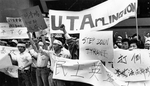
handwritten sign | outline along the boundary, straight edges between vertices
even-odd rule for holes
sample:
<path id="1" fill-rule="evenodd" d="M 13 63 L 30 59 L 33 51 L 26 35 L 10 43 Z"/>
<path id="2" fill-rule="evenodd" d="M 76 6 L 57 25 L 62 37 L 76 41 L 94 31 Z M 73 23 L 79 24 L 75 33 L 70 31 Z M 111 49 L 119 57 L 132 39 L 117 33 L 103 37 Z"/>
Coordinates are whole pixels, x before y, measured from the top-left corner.
<path id="1" fill-rule="evenodd" d="M 6 17 L 6 19 L 8 23 L 10 28 L 13 27 L 25 27 L 23 21 L 21 17 Z"/>
<path id="2" fill-rule="evenodd" d="M 128 18 L 136 15 L 137 5 L 138 7 L 137 0 L 114 0 L 108 0 L 103 3 L 97 5 L 91 8 L 81 11 L 75 12 L 67 11 L 49 10 L 50 25 L 51 33 L 60 33 L 61 31 L 56 29 L 58 29 L 58 28 L 62 23 L 65 24 L 66 29 L 68 33 L 78 33 L 83 30 L 103 30 L 111 27 L 124 20 Z"/>
<path id="3" fill-rule="evenodd" d="M 92 31 L 83 31 L 85 32 L 81 32 L 80 35 L 80 43 L 79 41 L 80 47 L 79 45 L 80 49 L 79 48 L 80 52 L 79 52 L 80 54 L 79 59 L 82 60 L 99 60 L 108 61 L 112 61 L 113 57 L 113 41 L 112 37 L 113 33 L 112 31 L 98 31 L 100 32 Z"/>
<path id="4" fill-rule="evenodd" d="M 123 81 L 119 79 L 109 70 L 104 66 L 103 65 L 99 60 L 71 60 L 59 59 L 58 61 L 57 59 L 55 66 L 53 74 L 53 79 L 58 79 L 70 81 L 84 82 L 90 84 L 92 84 L 94 86 L 101 86 L 99 85 L 106 86 L 148 86 L 150 85 L 150 81 L 143 81 L 137 82 L 127 81 Z"/>
<path id="5" fill-rule="evenodd" d="M 14 78 L 18 78 L 18 68 L 20 67 L 16 66 L 12 66 L 5 68 L 6 73 L 5 71 L 4 73 Z"/>
<path id="6" fill-rule="evenodd" d="M 150 59 L 150 51 L 148 50 L 143 49 L 139 50 L 133 50 L 131 51 L 118 49 L 114 51 L 114 70 L 112 70 L 114 74 L 122 80 L 127 81 L 137 81 L 150 80 L 150 61 L 149 63 Z"/>
<path id="7" fill-rule="evenodd" d="M 62 60 L 58 59 L 60 60 L 56 62 L 55 67 L 54 73 L 53 76 L 54 79 L 59 79 L 71 81 L 76 81 L 83 82 L 91 84 L 95 86 L 103 85 L 104 86 L 113 86 L 117 83 L 115 83 L 115 79 L 113 79 L 113 77 L 108 72 L 107 73 L 103 67 L 102 63 L 98 60 L 86 60 L 82 61 L 78 60 Z"/>
<path id="8" fill-rule="evenodd" d="M 20 39 L 21 37 L 21 39 L 25 38 L 29 38 L 27 32 L 27 28 L 25 27 L 19 27 L 17 28 L 0 28 L 0 39 Z"/>
<path id="9" fill-rule="evenodd" d="M 37 6 L 34 7 L 28 8 L 29 9 L 24 9 L 20 11 L 20 14 L 23 20 L 25 25 L 28 29 L 28 31 L 33 32 L 39 31 L 41 28 L 42 30 L 47 28 L 47 26 L 44 20 L 41 12 L 39 7 Z"/>
<path id="10" fill-rule="evenodd" d="M 15 49 L 15 48 L 6 47 L 4 46 L 0 46 L 0 69 L 6 68 L 13 65 L 12 64 L 9 54 L 8 56 L 8 52 L 9 53 L 16 54 L 14 53 Z"/>
<path id="11" fill-rule="evenodd" d="M 19 52 L 18 48 L 16 47 L 10 47 L 4 46 L 0 46 L 0 53 L 3 55 L 10 53 L 12 55 L 13 55 L 14 58 L 16 54 L 17 55 Z M 13 58 L 12 57 L 12 59 L 13 59 Z"/>

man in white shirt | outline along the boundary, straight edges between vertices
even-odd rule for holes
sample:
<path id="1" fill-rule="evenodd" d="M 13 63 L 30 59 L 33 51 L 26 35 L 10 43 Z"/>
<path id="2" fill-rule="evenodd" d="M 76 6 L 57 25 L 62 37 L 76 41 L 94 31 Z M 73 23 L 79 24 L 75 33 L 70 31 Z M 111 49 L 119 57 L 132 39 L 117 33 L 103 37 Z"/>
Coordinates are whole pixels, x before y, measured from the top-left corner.
<path id="1" fill-rule="evenodd" d="M 49 56 L 50 60 L 51 58 L 51 68 L 49 68 L 53 71 L 54 70 L 54 66 L 55 62 L 59 59 L 64 58 L 70 59 L 71 57 L 71 55 L 69 51 L 65 48 L 63 46 L 62 42 L 58 40 L 54 39 L 53 43 L 52 50 L 48 50 L 50 51 L 46 50 L 40 49 L 41 52 L 46 55 Z M 50 74 L 49 77 L 48 76 L 50 86 L 65 86 L 66 83 L 65 82 L 60 80 L 56 80 L 52 79 L 52 75 L 54 74 Z"/>
<path id="2" fill-rule="evenodd" d="M 16 60 L 18 63 L 19 68 L 18 71 L 18 82 L 19 86 L 31 86 L 30 71 L 30 65 L 32 64 L 32 60 L 31 56 L 26 50 L 26 45 L 23 43 L 18 43 L 17 45 L 19 52 L 17 55 L 16 54 L 14 58 L 11 54 L 12 58 L 12 60 Z"/>
<path id="3" fill-rule="evenodd" d="M 36 67 L 36 72 L 37 86 L 49 86 L 48 79 L 49 74 L 50 70 L 47 66 L 48 66 L 48 62 L 50 61 L 50 58 L 47 56 L 43 54 L 38 50 L 37 51 L 33 50 L 30 50 L 31 55 L 35 57 L 36 59 L 37 57 L 37 64 L 36 62 L 37 69 Z M 44 45 L 43 42 L 39 42 L 38 44 L 39 48 L 42 48 L 42 50 Z"/>

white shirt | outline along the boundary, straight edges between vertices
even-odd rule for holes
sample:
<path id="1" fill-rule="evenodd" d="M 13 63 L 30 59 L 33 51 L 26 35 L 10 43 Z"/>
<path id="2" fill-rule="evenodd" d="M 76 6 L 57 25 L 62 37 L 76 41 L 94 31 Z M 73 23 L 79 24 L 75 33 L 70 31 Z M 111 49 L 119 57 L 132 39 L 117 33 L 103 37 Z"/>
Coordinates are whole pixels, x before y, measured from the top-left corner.
<path id="1" fill-rule="evenodd" d="M 18 63 L 19 68 L 20 67 L 24 67 L 31 59 L 32 61 L 31 55 L 27 52 L 26 51 L 22 53 L 17 53 L 19 54 L 15 55 L 14 60 L 16 60 Z M 31 67 L 26 67 L 25 70 L 27 70 Z"/>
<path id="2" fill-rule="evenodd" d="M 53 72 L 55 63 L 58 59 L 64 58 L 68 58 L 67 59 L 71 58 L 71 54 L 70 54 L 69 50 L 68 50 L 64 48 L 62 48 L 60 53 L 58 54 L 57 55 L 54 51 L 50 50 L 51 51 L 46 50 L 42 50 L 46 55 L 50 57 L 51 62 L 51 66 L 50 68 Z"/>
<path id="3" fill-rule="evenodd" d="M 36 62 L 37 67 L 44 67 L 48 65 L 49 57 L 39 52 L 38 53 L 33 50 L 30 50 L 30 52 L 33 56 L 37 58 L 37 64 Z"/>

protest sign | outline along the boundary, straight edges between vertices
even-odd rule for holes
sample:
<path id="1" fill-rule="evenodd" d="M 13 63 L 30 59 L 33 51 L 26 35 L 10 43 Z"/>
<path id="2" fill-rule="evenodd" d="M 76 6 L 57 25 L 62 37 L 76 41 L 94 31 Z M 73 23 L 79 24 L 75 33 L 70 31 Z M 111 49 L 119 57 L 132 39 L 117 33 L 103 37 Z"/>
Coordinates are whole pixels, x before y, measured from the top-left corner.
<path id="1" fill-rule="evenodd" d="M 6 19 L 8 23 L 10 28 L 15 27 L 25 27 L 23 21 L 21 17 L 6 17 Z"/>
<path id="2" fill-rule="evenodd" d="M 108 61 L 112 61 L 113 57 L 113 32 L 111 31 L 97 31 L 99 32 L 95 31 L 84 31 L 80 33 L 79 46 L 79 59 L 82 60 L 99 60 Z"/>
<path id="3" fill-rule="evenodd" d="M 19 27 L 17 28 L 0 28 L 0 39 L 19 39 L 22 38 L 20 39 L 29 38 L 27 32 L 27 28 L 25 27 Z"/>
<path id="4" fill-rule="evenodd" d="M 9 55 L 7 54 L 2 53 L 4 52 L 0 52 L 0 69 L 6 68 L 13 65 L 12 64 L 12 63 Z"/>
<path id="5" fill-rule="evenodd" d="M 137 5 L 137 0 L 108 0 L 96 6 L 92 7 L 92 8 L 77 12 L 66 11 L 50 10 L 49 11 L 50 25 L 51 33 L 58 33 L 62 32 L 57 30 L 59 25 L 64 24 L 66 27 L 66 29 L 68 33 L 79 33 L 80 30 L 103 30 L 107 28 L 109 28 L 124 20 L 128 18 L 136 15 Z"/>
<path id="6" fill-rule="evenodd" d="M 116 49 L 118 50 L 114 50 L 114 61 L 113 66 L 115 67 L 111 70 L 118 78 L 119 76 L 120 80 L 127 81 L 139 81 L 150 80 L 150 61 L 149 63 L 150 59 L 150 51 L 145 49 L 141 49 L 140 51 L 140 49 L 129 51 L 130 50 L 126 50 Z"/>
<path id="7" fill-rule="evenodd" d="M 18 68 L 20 67 L 16 66 L 10 66 L 6 68 L 5 69 L 6 73 L 5 71 L 4 73 L 14 78 L 18 78 Z"/>
<path id="8" fill-rule="evenodd" d="M 21 16 L 25 25 L 28 29 L 28 31 L 33 32 L 34 32 L 45 29 L 47 28 L 46 24 L 44 20 L 41 12 L 39 6 L 34 6 L 36 7 L 33 7 L 21 10 L 20 13 Z"/>
<path id="9" fill-rule="evenodd" d="M 85 83 L 92 84 L 94 86 L 102 86 L 100 85 L 105 86 L 148 86 L 150 85 L 150 81 L 141 81 L 137 82 L 127 81 L 127 82 L 119 80 L 115 75 L 104 66 L 103 65 L 99 60 L 73 60 L 63 59 L 59 59 L 58 61 L 57 59 L 55 66 L 53 74 L 53 79 L 58 79 L 70 81 L 84 82 Z"/>
<path id="10" fill-rule="evenodd" d="M 61 60 L 59 59 L 56 63 L 55 65 L 55 69 L 53 73 L 54 73 L 53 75 L 53 79 L 59 79 L 71 81 L 76 81 L 83 82 L 91 84 L 95 86 L 103 85 L 104 86 L 114 86 L 116 84 L 112 76 L 111 78 L 110 76 L 104 69 L 101 62 L 98 60 L 86 60 L 82 61 L 80 60 Z"/>

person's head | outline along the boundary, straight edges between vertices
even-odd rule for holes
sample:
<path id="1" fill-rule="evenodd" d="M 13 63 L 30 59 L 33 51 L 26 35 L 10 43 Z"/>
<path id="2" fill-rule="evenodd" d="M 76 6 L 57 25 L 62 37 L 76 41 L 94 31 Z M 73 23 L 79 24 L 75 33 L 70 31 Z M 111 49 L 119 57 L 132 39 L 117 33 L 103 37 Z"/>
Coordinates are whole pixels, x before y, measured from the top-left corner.
<path id="1" fill-rule="evenodd" d="M 141 36 L 139 35 L 137 36 L 137 34 L 133 34 L 135 35 L 132 35 L 132 39 L 136 39 L 139 38 L 137 39 L 141 40 Z"/>
<path id="2" fill-rule="evenodd" d="M 144 45 L 145 50 L 146 49 L 150 49 L 150 37 L 146 37 Z"/>
<path id="3" fill-rule="evenodd" d="M 126 38 L 122 40 L 122 49 L 129 49 L 129 39 Z"/>
<path id="4" fill-rule="evenodd" d="M 23 53 L 26 49 L 26 47 L 25 43 L 19 43 L 17 44 L 18 50 L 21 52 L 19 53 Z"/>
<path id="5" fill-rule="evenodd" d="M 55 51 L 57 51 L 61 49 L 62 47 L 63 49 L 63 45 L 61 41 L 55 39 L 53 42 L 53 47 Z"/>
<path id="6" fill-rule="evenodd" d="M 131 49 L 135 49 L 139 48 L 137 39 L 131 39 L 130 42 L 129 48 Z"/>
<path id="7" fill-rule="evenodd" d="M 41 41 L 39 41 L 38 46 L 39 48 L 43 49 L 44 43 Z"/>

